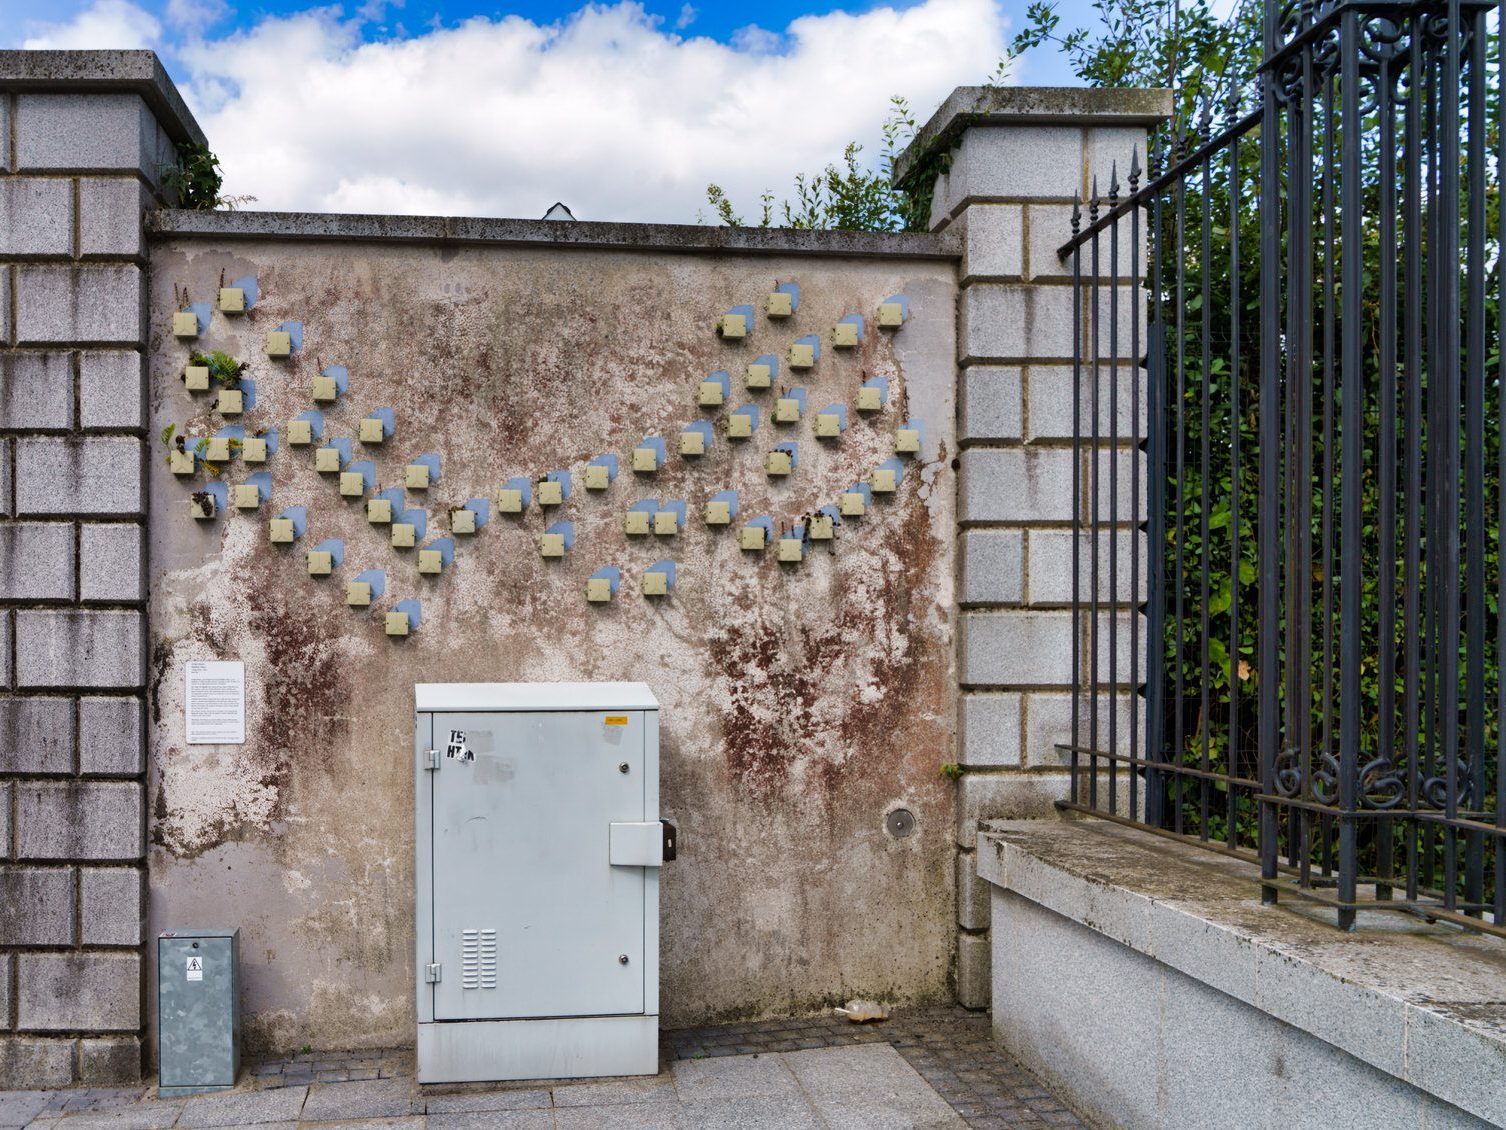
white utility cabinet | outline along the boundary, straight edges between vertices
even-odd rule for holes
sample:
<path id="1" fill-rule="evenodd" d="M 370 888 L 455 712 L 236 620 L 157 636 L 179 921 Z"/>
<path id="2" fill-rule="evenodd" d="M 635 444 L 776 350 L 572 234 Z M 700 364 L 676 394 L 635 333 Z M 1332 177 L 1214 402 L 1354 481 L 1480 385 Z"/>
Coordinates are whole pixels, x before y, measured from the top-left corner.
<path id="1" fill-rule="evenodd" d="M 647 685 L 633 683 L 523 683 L 519 684 L 421 684 L 416 687 L 417 1067 L 421 1083 L 653 1074 L 658 1070 L 659 865 L 674 854 L 674 829 L 658 819 L 658 705 Z"/>

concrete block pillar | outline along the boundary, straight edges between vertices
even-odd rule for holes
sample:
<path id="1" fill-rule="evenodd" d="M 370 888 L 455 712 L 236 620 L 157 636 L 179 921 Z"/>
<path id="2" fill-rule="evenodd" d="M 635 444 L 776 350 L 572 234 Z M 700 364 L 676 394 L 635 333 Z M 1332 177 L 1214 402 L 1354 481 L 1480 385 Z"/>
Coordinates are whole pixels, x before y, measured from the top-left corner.
<path id="1" fill-rule="evenodd" d="M 141 1076 L 144 981 L 146 586 L 146 254 L 142 216 L 164 203 L 163 176 L 179 142 L 205 140 L 154 54 L 131 52 L 0 52 L 0 1071 L 0 1088 L 35 1088 L 131 1081 Z"/>
<path id="2" fill-rule="evenodd" d="M 1122 177 L 1137 146 L 1144 166 L 1147 130 L 1170 116 L 1170 96 L 1165 91 L 970 87 L 954 91 L 895 164 L 897 182 L 932 191 L 931 228 L 954 230 L 961 252 L 958 327 L 958 595 L 960 616 L 957 825 L 958 1002 L 973 1008 L 988 1007 L 987 902 L 975 869 L 976 832 L 982 819 L 1054 816 L 1054 802 L 1068 794 L 1069 775 L 1055 744 L 1071 737 L 1073 482 L 1086 484 L 1090 460 L 1074 461 L 1073 277 L 1056 252 L 1070 237 L 1074 194 L 1086 199 L 1096 173 L 1105 192 L 1113 161 Z M 1125 483 L 1139 455 L 1121 444 Z"/>

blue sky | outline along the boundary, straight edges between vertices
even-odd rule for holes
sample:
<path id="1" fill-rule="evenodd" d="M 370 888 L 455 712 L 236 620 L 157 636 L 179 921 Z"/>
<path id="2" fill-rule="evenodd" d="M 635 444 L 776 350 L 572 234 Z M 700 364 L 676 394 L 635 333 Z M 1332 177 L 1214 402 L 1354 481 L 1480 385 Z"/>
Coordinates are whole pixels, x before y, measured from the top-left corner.
<path id="1" fill-rule="evenodd" d="M 749 213 L 763 188 L 784 194 L 796 172 L 818 170 L 856 139 L 874 159 L 890 95 L 905 94 L 922 121 L 953 86 L 980 83 L 990 74 L 1023 10 L 1023 0 L 891 0 L 887 3 L 773 0 L 748 5 L 674 0 L 614 0 L 588 5 L 530 0 L 365 0 L 321 5 L 282 0 L 0 0 L 0 44 L 9 47 L 151 47 L 159 52 L 225 164 L 227 191 L 257 196 L 255 208 L 535 216 L 560 198 L 582 218 L 692 222 L 705 207 L 706 184 L 715 180 Z M 1015 80 L 1046 86 L 1073 81 L 1054 52 L 1040 52 L 1017 65 Z M 1068 19 L 1082 17 L 1087 0 L 1063 0 Z"/>

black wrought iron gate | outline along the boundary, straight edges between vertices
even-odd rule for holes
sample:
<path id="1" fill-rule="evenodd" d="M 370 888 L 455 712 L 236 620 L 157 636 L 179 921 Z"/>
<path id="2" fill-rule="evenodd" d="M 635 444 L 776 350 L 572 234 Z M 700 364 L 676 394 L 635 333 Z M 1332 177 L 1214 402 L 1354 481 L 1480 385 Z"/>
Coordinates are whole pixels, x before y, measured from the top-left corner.
<path id="1" fill-rule="evenodd" d="M 1446 3 L 1268 4 L 1259 105 L 1210 107 L 1192 130 L 1169 128 L 1153 141 L 1148 164 L 1109 169 L 1060 252 L 1077 278 L 1077 453 L 1082 469 L 1075 501 L 1073 794 L 1067 806 L 1259 859 L 1268 901 L 1285 892 L 1328 903 L 1346 928 L 1362 908 L 1395 909 L 1506 934 L 1506 686 L 1499 674 L 1505 648 L 1506 384 L 1502 353 L 1500 174 L 1506 158 L 1501 88 L 1506 62 L 1496 5 L 1453 0 Z M 1148 601 L 1138 604 L 1140 568 L 1147 570 Z"/>

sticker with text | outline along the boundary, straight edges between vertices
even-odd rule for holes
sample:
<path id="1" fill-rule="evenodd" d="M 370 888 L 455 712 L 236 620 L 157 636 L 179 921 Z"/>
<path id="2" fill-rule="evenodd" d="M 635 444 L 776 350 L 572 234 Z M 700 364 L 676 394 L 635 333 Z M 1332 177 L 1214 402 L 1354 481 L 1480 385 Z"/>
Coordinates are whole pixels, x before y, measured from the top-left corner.
<path id="1" fill-rule="evenodd" d="M 446 758 L 454 760 L 469 761 L 474 761 L 474 753 L 466 744 L 466 731 L 451 729 L 449 733 L 449 739 L 446 749 Z"/>

